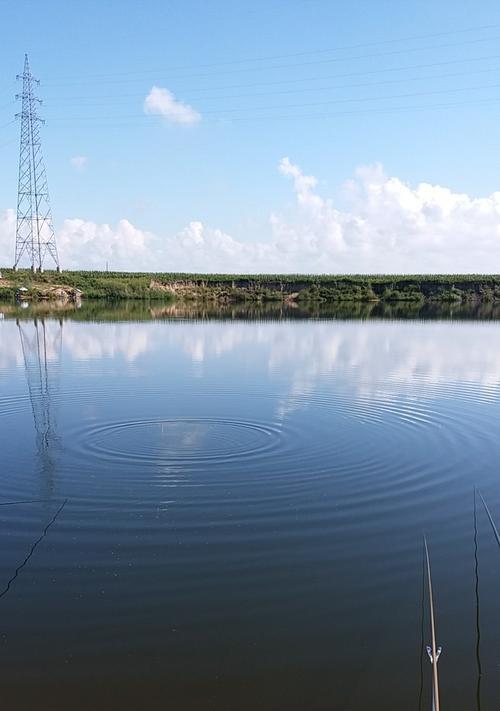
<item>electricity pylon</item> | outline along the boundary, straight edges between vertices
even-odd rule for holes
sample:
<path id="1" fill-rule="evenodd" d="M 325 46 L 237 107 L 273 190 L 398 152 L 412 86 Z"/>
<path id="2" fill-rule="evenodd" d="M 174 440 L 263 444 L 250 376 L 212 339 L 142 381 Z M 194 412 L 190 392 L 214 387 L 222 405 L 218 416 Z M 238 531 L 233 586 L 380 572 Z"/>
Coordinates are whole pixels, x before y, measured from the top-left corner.
<path id="1" fill-rule="evenodd" d="M 42 101 L 34 94 L 34 89 L 40 82 L 32 76 L 27 53 L 26 53 L 23 74 L 16 76 L 18 80 L 22 79 L 23 84 L 22 93 L 15 96 L 22 100 L 21 112 L 15 116 L 21 118 L 21 126 L 19 172 L 15 258 L 14 269 L 17 269 L 24 254 L 28 258 L 33 271 L 42 271 L 45 259 L 48 255 L 55 264 L 56 269 L 60 272 L 60 267 L 50 205 L 47 178 L 42 153 L 39 126 L 44 121 L 38 116 L 37 107 Z"/>

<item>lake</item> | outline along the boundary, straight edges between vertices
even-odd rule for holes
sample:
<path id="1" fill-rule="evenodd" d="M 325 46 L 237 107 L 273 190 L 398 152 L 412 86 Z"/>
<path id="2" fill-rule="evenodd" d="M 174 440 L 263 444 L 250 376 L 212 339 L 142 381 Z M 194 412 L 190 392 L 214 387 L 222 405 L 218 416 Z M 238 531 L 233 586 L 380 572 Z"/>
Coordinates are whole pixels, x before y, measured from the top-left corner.
<path id="1" fill-rule="evenodd" d="M 0 410 L 2 477 L 0 500 L 0 674 L 3 702 L 7 709 L 42 709 L 309 710 L 337 709 L 362 710 L 430 709 L 431 666 L 423 645 L 430 643 L 427 599 L 423 595 L 423 533 L 427 536 L 432 563 L 438 642 L 444 647 L 439 663 L 442 706 L 457 711 L 496 707 L 500 701 L 500 551 L 482 503 L 478 500 L 474 527 L 474 486 L 479 488 L 500 527 L 500 314 L 495 306 L 378 307 L 346 305 L 303 308 L 216 307 L 98 303 L 62 308 L 0 306 Z"/>

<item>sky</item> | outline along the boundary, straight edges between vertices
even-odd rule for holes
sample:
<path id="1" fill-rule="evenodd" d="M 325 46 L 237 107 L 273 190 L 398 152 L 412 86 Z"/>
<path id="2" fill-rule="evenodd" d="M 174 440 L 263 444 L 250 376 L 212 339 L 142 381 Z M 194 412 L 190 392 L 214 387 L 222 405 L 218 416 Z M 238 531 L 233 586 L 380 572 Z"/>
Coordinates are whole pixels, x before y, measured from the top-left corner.
<path id="1" fill-rule="evenodd" d="M 474 2 L 369 0 L 338 3 L 331 0 L 179 1 L 36 2 L 0 0 L 0 265 L 11 266 L 14 257 L 19 131 L 16 75 L 22 72 L 25 51 L 29 54 L 33 74 L 39 79 L 40 113 L 46 122 L 41 131 L 61 267 L 172 271 L 289 272 L 500 272 L 500 11 L 493 1 Z"/>

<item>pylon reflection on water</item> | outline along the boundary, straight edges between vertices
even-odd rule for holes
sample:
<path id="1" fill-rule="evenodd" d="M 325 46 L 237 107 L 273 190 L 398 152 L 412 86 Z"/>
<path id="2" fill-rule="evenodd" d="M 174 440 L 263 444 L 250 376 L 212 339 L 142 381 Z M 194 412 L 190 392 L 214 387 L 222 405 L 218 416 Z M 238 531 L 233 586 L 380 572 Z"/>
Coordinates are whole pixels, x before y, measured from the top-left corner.
<path id="1" fill-rule="evenodd" d="M 62 321 L 48 320 L 41 318 L 30 320 L 16 319 L 19 332 L 29 393 L 33 414 L 36 436 L 37 452 L 42 461 L 43 469 L 52 472 L 53 468 L 53 459 L 58 441 L 55 414 L 55 399 L 57 392 L 59 380 L 59 372 L 62 344 Z"/>

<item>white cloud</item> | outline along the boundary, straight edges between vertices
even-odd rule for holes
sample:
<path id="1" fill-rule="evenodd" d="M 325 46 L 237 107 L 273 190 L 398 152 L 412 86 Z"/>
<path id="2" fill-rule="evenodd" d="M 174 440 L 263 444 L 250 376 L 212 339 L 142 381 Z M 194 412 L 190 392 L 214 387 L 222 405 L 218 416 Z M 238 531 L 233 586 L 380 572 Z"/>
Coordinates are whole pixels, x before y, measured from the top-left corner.
<path id="1" fill-rule="evenodd" d="M 176 99 L 172 93 L 167 89 L 159 87 L 153 86 L 151 90 L 145 99 L 144 104 L 144 112 L 147 114 L 155 114 L 163 117 L 173 123 L 191 125 L 201 121 L 201 114 L 188 105 Z"/>
<path id="2" fill-rule="evenodd" d="M 76 170 L 81 171 L 85 169 L 88 163 L 88 158 L 85 156 L 78 155 L 70 158 L 70 162 L 71 164 Z"/>
<path id="3" fill-rule="evenodd" d="M 155 268 L 158 250 L 157 239 L 151 234 L 136 228 L 127 220 L 120 220 L 116 226 L 112 227 L 107 224 L 98 224 L 80 219 L 65 220 L 57 235 L 57 241 L 61 262 L 67 268 L 87 268 L 104 269 L 107 261 L 111 269 L 117 270 L 133 268 L 151 270 Z"/>
<path id="4" fill-rule="evenodd" d="M 140 229 L 126 220 L 120 220 L 116 225 L 98 224 L 80 219 L 66 220 L 57 235 L 62 266 L 69 268 L 104 268 L 106 260 L 113 269 L 168 271 L 231 272 L 308 272 L 312 273 L 393 272 L 415 273 L 500 272 L 500 191 L 482 199 L 454 192 L 447 188 L 426 183 L 412 186 L 395 177 L 387 176 L 380 165 L 361 167 L 343 186 L 344 209 L 337 209 L 331 200 L 319 194 L 316 178 L 306 175 L 286 157 L 280 164 L 280 172 L 292 182 L 295 199 L 294 208 L 285 215 L 277 213 L 270 215 L 271 238 L 266 241 L 250 242 L 238 240 L 221 230 L 194 220 L 176 235 L 162 237 Z M 10 209 L 0 216 L 0 264 L 9 265 L 13 261 L 15 214 Z"/>

